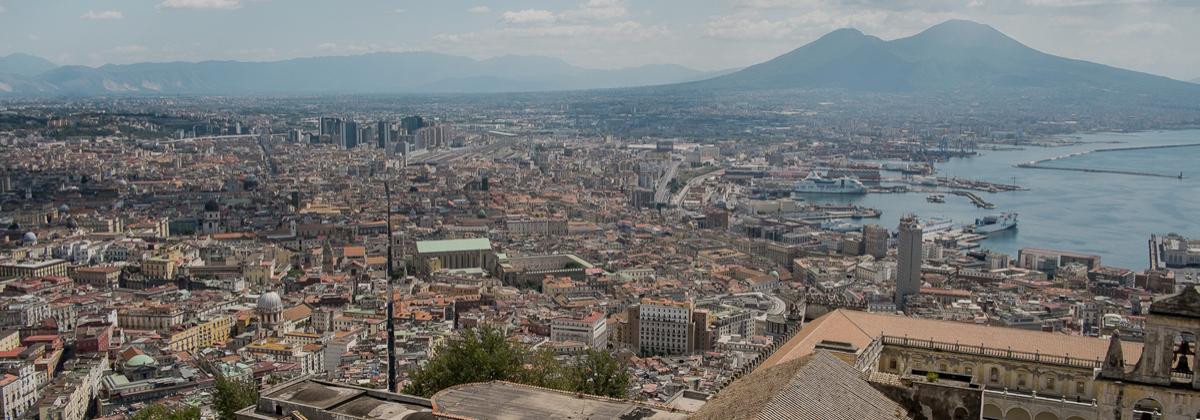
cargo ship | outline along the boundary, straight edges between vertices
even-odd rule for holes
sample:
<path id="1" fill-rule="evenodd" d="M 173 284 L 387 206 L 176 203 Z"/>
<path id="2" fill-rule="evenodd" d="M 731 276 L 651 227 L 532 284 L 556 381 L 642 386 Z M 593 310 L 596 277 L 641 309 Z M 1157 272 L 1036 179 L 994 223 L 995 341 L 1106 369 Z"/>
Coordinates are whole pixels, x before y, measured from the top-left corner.
<path id="1" fill-rule="evenodd" d="M 1010 213 L 1006 212 L 998 215 L 991 215 L 976 219 L 972 232 L 980 234 L 989 234 L 1017 227 L 1017 213 Z"/>

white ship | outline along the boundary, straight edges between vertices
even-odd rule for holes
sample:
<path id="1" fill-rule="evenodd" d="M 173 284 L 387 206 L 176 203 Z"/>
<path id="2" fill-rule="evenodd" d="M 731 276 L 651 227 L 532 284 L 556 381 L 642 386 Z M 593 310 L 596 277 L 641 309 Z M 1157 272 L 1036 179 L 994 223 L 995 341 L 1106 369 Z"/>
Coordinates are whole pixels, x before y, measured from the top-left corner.
<path id="1" fill-rule="evenodd" d="M 793 189 L 794 193 L 837 194 L 863 194 L 867 192 L 865 187 L 859 180 L 849 177 L 843 177 L 832 179 L 825 179 L 815 172 L 811 172 L 808 176 L 802 180 L 796 182 Z"/>
<path id="2" fill-rule="evenodd" d="M 926 220 L 921 225 L 923 234 L 926 235 L 935 234 L 951 230 L 955 226 L 951 219 L 933 217 Z"/>
<path id="3" fill-rule="evenodd" d="M 1006 212 L 998 215 L 991 215 L 976 219 L 972 232 L 980 234 L 989 234 L 1017 227 L 1017 213 L 1010 213 Z"/>

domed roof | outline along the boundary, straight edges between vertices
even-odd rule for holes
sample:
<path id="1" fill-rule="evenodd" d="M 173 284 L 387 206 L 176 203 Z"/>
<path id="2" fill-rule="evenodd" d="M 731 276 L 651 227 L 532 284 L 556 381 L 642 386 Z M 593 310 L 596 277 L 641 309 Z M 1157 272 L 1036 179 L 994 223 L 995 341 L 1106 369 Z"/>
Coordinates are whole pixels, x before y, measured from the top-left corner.
<path id="1" fill-rule="evenodd" d="M 272 291 L 262 294 L 257 301 L 257 309 L 262 312 L 273 312 L 282 310 L 283 306 L 283 303 L 279 294 Z"/>
<path id="2" fill-rule="evenodd" d="M 144 354 L 139 354 L 129 359 L 125 364 L 127 367 L 131 367 L 152 366 L 157 365 L 156 359 Z"/>
<path id="3" fill-rule="evenodd" d="M 38 239 L 35 233 L 33 232 L 28 232 L 23 235 L 23 241 L 31 244 L 36 243 Z"/>
<path id="4" fill-rule="evenodd" d="M 219 211 L 220 207 L 216 200 L 210 200 L 204 204 L 205 211 L 212 212 Z"/>
<path id="5" fill-rule="evenodd" d="M 58 207 L 58 211 L 61 212 L 69 212 L 70 210 L 70 208 L 67 204 L 63 204 Z"/>

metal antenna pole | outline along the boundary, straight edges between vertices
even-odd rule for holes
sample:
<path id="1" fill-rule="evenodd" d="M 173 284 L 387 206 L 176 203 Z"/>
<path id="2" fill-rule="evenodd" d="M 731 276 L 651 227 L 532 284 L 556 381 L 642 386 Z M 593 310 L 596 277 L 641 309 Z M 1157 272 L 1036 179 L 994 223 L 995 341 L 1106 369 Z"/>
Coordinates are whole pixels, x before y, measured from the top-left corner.
<path id="1" fill-rule="evenodd" d="M 385 180 L 385 195 L 387 208 L 386 213 L 387 220 L 386 224 L 388 229 L 387 238 L 388 243 L 387 250 L 388 254 L 386 274 L 388 287 L 387 288 L 388 298 L 387 296 L 386 315 L 387 349 L 388 357 L 387 384 L 389 392 L 397 392 L 396 385 L 396 370 L 394 309 L 393 277 L 394 269 L 393 243 L 392 210 L 392 203 L 390 193 L 390 183 Z"/>

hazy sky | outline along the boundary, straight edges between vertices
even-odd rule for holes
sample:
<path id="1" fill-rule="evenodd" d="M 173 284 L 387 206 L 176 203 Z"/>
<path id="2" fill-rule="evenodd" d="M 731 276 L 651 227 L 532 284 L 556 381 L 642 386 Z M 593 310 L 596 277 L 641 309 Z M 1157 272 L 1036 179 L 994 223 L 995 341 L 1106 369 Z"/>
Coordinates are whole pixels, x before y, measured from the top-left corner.
<path id="1" fill-rule="evenodd" d="M 554 56 L 584 67 L 609 68 L 655 63 L 675 63 L 706 70 L 740 67 L 763 61 L 813 40 L 830 30 L 850 26 L 885 39 L 907 36 L 946 19 L 965 18 L 989 24 L 1032 47 L 1055 54 L 1184 79 L 1200 77 L 1200 0 L 540 0 L 490 1 L 425 0 L 0 0 L 0 54 L 25 51 L 62 64 L 92 65 L 149 61 L 223 59 L 258 60 L 385 51 L 427 50 L 482 58 L 510 54 Z"/>

